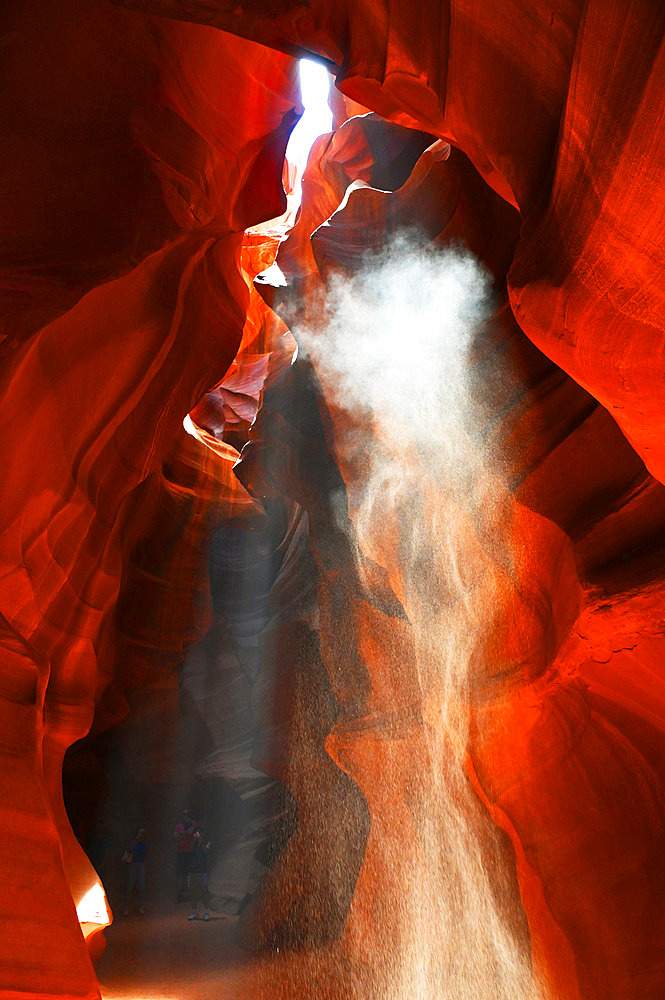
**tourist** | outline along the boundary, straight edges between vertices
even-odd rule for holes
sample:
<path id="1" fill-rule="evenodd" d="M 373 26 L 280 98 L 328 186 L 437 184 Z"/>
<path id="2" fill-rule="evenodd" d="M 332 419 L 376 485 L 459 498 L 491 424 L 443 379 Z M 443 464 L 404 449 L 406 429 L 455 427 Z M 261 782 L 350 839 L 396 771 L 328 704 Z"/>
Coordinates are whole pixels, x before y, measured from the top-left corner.
<path id="1" fill-rule="evenodd" d="M 209 918 L 208 868 L 208 854 L 210 847 L 210 843 L 204 843 L 201 831 L 197 828 L 193 835 L 193 844 L 190 861 L 190 868 L 188 876 L 188 884 L 190 892 L 191 910 L 188 916 L 188 920 L 198 919 L 198 905 L 201 900 L 204 908 L 203 920 L 207 922 Z"/>
<path id="2" fill-rule="evenodd" d="M 173 840 L 177 842 L 176 863 L 176 878 L 177 886 L 176 903 L 182 902 L 186 885 L 193 843 L 193 836 L 196 825 L 191 809 L 185 808 L 182 815 L 182 820 L 176 825 L 173 835 Z"/>

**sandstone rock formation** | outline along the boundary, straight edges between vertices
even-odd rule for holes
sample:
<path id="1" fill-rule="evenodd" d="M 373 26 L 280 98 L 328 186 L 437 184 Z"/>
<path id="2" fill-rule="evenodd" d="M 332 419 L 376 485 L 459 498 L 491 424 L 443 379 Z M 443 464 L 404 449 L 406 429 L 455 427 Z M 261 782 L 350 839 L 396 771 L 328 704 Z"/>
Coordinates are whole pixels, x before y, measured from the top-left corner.
<path id="1" fill-rule="evenodd" d="M 126 692 L 180 666 L 189 706 L 212 740 L 198 768 L 225 777 L 239 761 L 224 725 L 240 725 L 240 783 L 264 774 L 294 797 L 298 822 L 242 914 L 241 935 L 247 947 L 301 946 L 270 986 L 285 998 L 314 953 L 332 996 L 414 995 L 415 968 L 432 995 L 528 996 L 533 975 L 547 997 L 580 1000 L 662 996 L 665 713 L 662 694 L 663 606 L 663 140 L 659 123 L 665 13 L 646 0 L 590 0 L 549 7 L 429 1 L 417 11 L 403 1 L 227 3 L 223 0 L 134 0 L 127 4 L 9 3 L 5 39 L 2 309 L 3 484 L 0 593 L 3 836 L 0 961 L 3 996 L 97 997 L 98 990 L 75 910 L 97 882 L 69 827 L 60 788 L 63 756 L 73 741 L 118 723 L 127 711 Z M 283 149 L 299 113 L 296 56 L 321 57 L 337 77 L 337 130 L 314 146 L 295 227 L 259 226 L 283 214 Z M 452 260 L 478 299 L 473 322 L 460 321 L 441 358 L 442 332 L 420 342 L 406 317 L 395 337 L 365 266 L 371 258 L 396 315 L 401 294 L 415 315 Z M 233 567 L 251 563 L 258 538 L 270 573 L 245 604 L 233 590 Z M 351 321 L 340 305 L 351 294 L 380 317 L 363 343 L 332 336 Z M 238 712 L 224 720 L 201 678 L 214 675 L 220 699 L 238 690 Z M 394 257 L 425 268 L 400 292 Z M 95 952 L 102 911 L 82 925 Z M 389 265 L 380 255 L 405 230 Z M 209 577 L 209 551 L 227 571 Z M 280 512 L 272 535 L 265 512 Z M 375 114 L 340 121 L 363 107 Z"/>

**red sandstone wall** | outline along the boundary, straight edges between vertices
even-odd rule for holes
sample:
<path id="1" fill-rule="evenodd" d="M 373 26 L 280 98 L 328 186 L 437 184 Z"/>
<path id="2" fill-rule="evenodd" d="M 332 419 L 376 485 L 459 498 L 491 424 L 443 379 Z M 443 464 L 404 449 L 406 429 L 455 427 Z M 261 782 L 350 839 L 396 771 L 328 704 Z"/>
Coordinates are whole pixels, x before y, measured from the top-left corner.
<path id="1" fill-rule="evenodd" d="M 62 806 L 59 774 L 63 750 L 91 727 L 116 721 L 124 710 L 123 689 L 163 663 L 173 664 L 209 621 L 202 567 L 205 538 L 227 512 L 252 517 L 257 507 L 230 475 L 230 455 L 210 453 L 181 431 L 182 418 L 223 377 L 261 307 L 252 305 L 241 250 L 243 228 L 281 213 L 282 152 L 297 111 L 293 60 L 254 43 L 292 54 L 315 51 L 336 67 L 342 92 L 389 119 L 450 141 L 456 152 L 426 154 L 397 196 L 358 191 L 328 232 L 310 245 L 309 235 L 336 210 L 350 180 L 373 181 L 362 125 L 320 143 L 305 207 L 281 257 L 305 303 L 324 301 L 326 268 L 351 264 L 371 239 L 404 218 L 431 218 L 431 237 L 464 239 L 502 279 L 515 253 L 506 288 L 520 329 L 559 369 L 529 347 L 504 305 L 493 336 L 514 355 L 523 382 L 493 430 L 511 458 L 503 474 L 514 500 L 508 534 L 530 542 L 515 579 L 501 586 L 506 615 L 519 622 L 539 608 L 537 656 L 525 660 L 500 627 L 484 660 L 527 663 L 475 707 L 467 769 L 481 802 L 510 839 L 534 957 L 564 998 L 659 997 L 662 992 L 662 884 L 664 719 L 662 692 L 662 454 L 663 140 L 659 128 L 664 14 L 647 1 L 571 4 L 554 12 L 512 5 L 428 3 L 414 19 L 412 4 L 272 4 L 267 18 L 238 3 L 136 2 L 134 11 L 99 3 L 9 4 L 2 109 L 6 151 L 2 221 L 3 485 L 0 596 L 2 623 L 3 799 L 9 806 L 0 867 L 12 889 L 0 936 L 5 995 L 96 996 L 96 985 L 71 902 L 92 877 L 77 858 Z M 356 721 L 400 691 L 414 701 L 411 640 L 398 615 L 385 613 L 403 590 L 393 550 L 386 545 L 378 577 L 361 586 L 349 561 L 325 564 L 331 513 L 319 504 L 338 472 L 314 480 L 283 458 L 287 431 L 268 406 L 254 437 L 269 457 L 271 432 L 279 488 L 309 507 L 320 566 L 323 651 L 338 701 Z M 377 818 L 404 817 L 400 788 L 378 789 L 379 735 L 341 727 L 329 738 L 330 753 L 358 782 Z M 390 880 L 372 841 L 349 922 L 349 948 L 371 932 L 371 886 Z M 356 675 L 336 659 L 330 635 L 342 619 L 354 635 Z M 213 429 L 224 404 L 218 392 L 200 422 Z M 348 487 L 353 479 L 342 452 L 334 455 Z M 516 247 L 515 221 L 506 204 L 520 209 L 522 228 Z M 335 454 L 336 424 L 331 417 L 326 444 Z M 395 765 L 407 782 L 409 757 Z"/>
<path id="2" fill-rule="evenodd" d="M 644 670 L 662 644 L 660 552 L 664 489 L 650 477 L 605 410 L 522 340 L 509 314 L 499 310 L 485 353 L 478 405 L 492 425 L 492 438 L 505 452 L 504 478 L 518 504 L 503 531 L 520 548 L 518 582 L 506 577 L 497 590 L 499 610 L 474 677 L 472 737 L 468 762 L 470 779 L 493 819 L 510 835 L 515 851 L 521 898 L 528 920 L 534 961 L 559 996 L 657 995 L 660 979 L 652 945 L 662 936 L 662 923 L 654 917 L 662 888 L 652 854 L 663 835 L 662 730 L 647 702 Z M 322 635 L 324 652 L 344 715 L 329 738 L 330 752 L 355 779 L 367 797 L 375 824 L 352 909 L 355 948 L 384 940 L 390 910 L 375 927 L 377 885 L 391 885 L 396 899 L 404 889 L 382 863 L 381 834 L 409 826 L 399 807 L 425 754 L 422 731 L 409 720 L 414 706 L 427 709 L 413 671 L 413 639 L 397 636 L 389 618 L 373 622 L 364 609 L 378 583 L 353 584 L 354 563 L 333 564 L 323 576 L 330 581 L 322 590 Z M 441 243 L 461 239 L 501 272 L 501 244 L 513 238 L 507 217 L 492 225 L 491 198 L 460 196 L 475 180 L 458 156 L 442 159 L 426 151 L 405 186 L 393 195 L 364 188 L 354 191 L 330 221 L 312 237 L 313 254 L 299 253 L 299 225 L 276 258 L 297 292 L 274 292 L 281 310 L 298 318 L 298 289 L 315 303 L 305 317 L 314 326 L 326 297 L 324 283 L 337 267 L 351 275 L 378 233 L 392 230 L 396 216 L 408 221 L 414 203 Z M 373 539 L 361 539 L 363 550 L 387 568 L 393 592 L 404 600 L 403 532 L 387 504 Z M 364 472 L 345 444 L 368 430 L 358 425 L 349 437 L 349 415 L 332 398 L 327 439 L 342 472 L 350 498 Z M 321 481 L 311 443 L 301 453 L 310 456 L 307 473 L 294 462 L 282 484 L 312 511 L 313 539 L 332 531 L 340 513 L 323 515 L 298 484 Z M 270 423 L 268 411 L 255 430 L 255 447 L 268 451 L 288 442 L 298 454 L 297 439 Z M 398 710 L 405 714 L 398 758 L 388 756 L 381 714 Z M 320 161 L 312 159 L 304 189 L 319 194 L 335 151 L 331 145 Z M 478 528 L 470 521 L 464 560 L 479 560 L 478 573 L 497 574 L 491 556 L 475 554 L 471 540 Z M 381 767 L 401 773 L 389 800 L 379 797 Z M 341 620 L 359 648 L 353 658 L 338 645 Z M 619 679 L 621 661 L 644 680 Z M 507 356 L 520 389 L 501 375 Z M 430 489 L 423 469 L 421 489 Z M 427 194 L 430 183 L 441 201 Z M 362 131 L 352 121 L 344 129 Z M 499 664 L 515 664 L 502 674 Z"/>
<path id="3" fill-rule="evenodd" d="M 12 804 L 3 839 L 2 872 L 17 889 L 5 897 L 0 960 L 5 995 L 96 996 L 97 987 L 73 908 L 95 877 L 71 836 L 62 804 L 60 766 L 65 748 L 88 731 L 98 702 L 98 726 L 122 717 L 125 685 L 140 683 L 159 648 L 158 662 L 180 662 L 183 645 L 207 624 L 207 593 L 202 589 L 203 543 L 223 510 L 251 510 L 255 505 L 229 476 L 230 462 L 200 446 L 182 430 L 183 417 L 228 368 L 241 341 L 250 294 L 240 257 L 244 226 L 282 212 L 281 172 L 284 147 L 298 110 L 292 60 L 208 29 L 153 20 L 101 3 L 9 4 L 2 112 L 6 156 L 2 188 L 3 298 L 3 485 L 0 600 L 3 625 L 3 800 Z M 238 97 L 231 110 L 227 94 L 231 80 Z"/>

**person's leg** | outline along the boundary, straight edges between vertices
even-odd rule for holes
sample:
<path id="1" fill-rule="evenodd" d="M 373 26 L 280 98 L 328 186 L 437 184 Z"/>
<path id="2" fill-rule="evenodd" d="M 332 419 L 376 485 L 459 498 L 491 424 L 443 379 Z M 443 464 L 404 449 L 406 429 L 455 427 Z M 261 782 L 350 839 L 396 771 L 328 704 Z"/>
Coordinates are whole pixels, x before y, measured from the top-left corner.
<path id="1" fill-rule="evenodd" d="M 198 914 L 198 894 L 197 879 L 194 873 L 189 873 L 187 877 L 187 881 L 189 889 L 190 903 L 190 912 L 187 919 L 191 920 L 196 919 Z"/>
<path id="2" fill-rule="evenodd" d="M 209 920 L 209 894 L 207 882 L 207 874 L 202 874 L 201 878 L 202 896 L 204 908 L 204 920 Z"/>
<path id="3" fill-rule="evenodd" d="M 185 897 L 186 883 L 186 855 L 179 851 L 176 855 L 176 881 L 177 885 L 176 898 L 176 903 L 182 902 Z"/>
<path id="4" fill-rule="evenodd" d="M 128 913 L 135 885 L 136 875 L 135 869 L 139 867 L 131 863 L 127 865 L 125 892 L 125 914 Z"/>
<path id="5" fill-rule="evenodd" d="M 137 895 L 139 913 L 144 913 L 146 879 L 145 866 L 144 864 L 139 864 L 135 866 L 138 870 L 136 875 Z"/>

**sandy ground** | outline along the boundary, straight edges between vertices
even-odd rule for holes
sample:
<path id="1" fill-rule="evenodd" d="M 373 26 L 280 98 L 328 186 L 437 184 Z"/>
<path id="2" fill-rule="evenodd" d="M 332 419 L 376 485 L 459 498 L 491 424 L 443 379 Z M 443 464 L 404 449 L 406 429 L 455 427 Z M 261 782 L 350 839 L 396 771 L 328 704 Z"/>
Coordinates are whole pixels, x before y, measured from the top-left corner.
<path id="1" fill-rule="evenodd" d="M 149 888 L 144 915 L 139 914 L 134 906 L 128 916 L 123 915 L 122 898 L 116 885 L 110 896 L 115 920 L 105 933 L 107 947 L 95 966 L 103 1000 L 311 1000 L 369 1000 L 376 995 L 364 976 L 352 971 L 337 942 L 323 947 L 277 950 L 260 956 L 247 951 L 236 945 L 237 919 L 210 911 L 210 921 L 188 921 L 189 903 L 174 904 L 174 891 L 166 891 L 164 886 Z"/>
<path id="2" fill-rule="evenodd" d="M 250 984 L 254 959 L 235 945 L 236 919 L 221 916 L 210 911 L 210 922 L 186 920 L 190 907 L 186 902 L 175 906 L 172 898 L 165 895 L 147 900 L 144 915 L 133 912 L 124 917 L 120 906 L 112 925 L 106 932 L 107 947 L 96 968 L 104 1000 L 229 1000 L 249 1000 L 253 990 Z"/>
<path id="3" fill-rule="evenodd" d="M 368 1000 L 376 994 L 366 983 L 352 983 L 347 978 L 348 974 L 336 948 L 284 952 L 280 949 L 268 956 L 255 956 L 239 948 L 235 942 L 237 920 L 211 912 L 209 922 L 187 920 L 188 904 L 174 905 L 172 896 L 148 899 L 145 916 L 134 912 L 126 917 L 120 913 L 106 933 L 107 947 L 96 967 L 103 1000 L 311 1000 Z"/>

